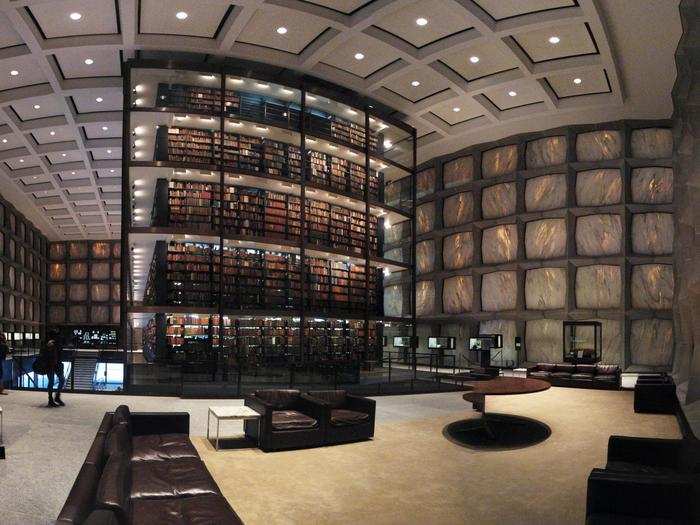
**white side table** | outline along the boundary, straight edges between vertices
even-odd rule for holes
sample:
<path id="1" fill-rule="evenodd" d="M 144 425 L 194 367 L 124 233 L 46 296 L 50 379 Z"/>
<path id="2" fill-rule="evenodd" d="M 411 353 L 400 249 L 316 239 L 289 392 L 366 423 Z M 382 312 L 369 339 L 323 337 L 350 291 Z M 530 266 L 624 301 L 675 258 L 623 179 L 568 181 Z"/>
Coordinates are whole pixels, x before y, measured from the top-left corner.
<path id="1" fill-rule="evenodd" d="M 517 368 L 513 369 L 513 375 L 514 377 L 527 378 L 527 368 Z"/>
<path id="2" fill-rule="evenodd" d="M 211 442 L 210 435 L 210 420 L 212 415 L 216 420 L 215 450 L 219 451 L 220 427 L 221 420 L 243 420 L 241 421 L 256 419 L 258 422 L 258 443 L 260 439 L 260 414 L 248 406 L 241 406 L 221 406 L 209 407 L 208 411 L 207 426 L 207 440 Z"/>

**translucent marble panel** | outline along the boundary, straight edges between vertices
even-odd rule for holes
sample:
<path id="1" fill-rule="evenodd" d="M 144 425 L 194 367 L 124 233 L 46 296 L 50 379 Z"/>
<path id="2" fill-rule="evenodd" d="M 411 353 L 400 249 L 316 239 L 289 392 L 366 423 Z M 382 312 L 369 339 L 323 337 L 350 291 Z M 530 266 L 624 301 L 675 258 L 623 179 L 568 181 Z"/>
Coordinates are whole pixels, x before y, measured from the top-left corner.
<path id="1" fill-rule="evenodd" d="M 403 248 L 395 248 L 393 249 L 387 250 L 383 253 L 383 257 L 386 259 L 397 262 L 410 262 L 410 254 L 407 254 L 407 249 Z"/>
<path id="2" fill-rule="evenodd" d="M 598 206 L 616 204 L 621 203 L 622 191 L 622 177 L 619 169 L 597 169 L 578 172 L 576 178 L 576 201 L 578 206 Z"/>
<path id="3" fill-rule="evenodd" d="M 644 213 L 642 214 L 634 214 L 632 220 L 632 245 L 634 253 L 646 255 L 658 255 L 671 254 L 673 251 L 673 246 L 674 226 L 673 215 L 669 213 Z"/>
<path id="4" fill-rule="evenodd" d="M 120 307 L 117 305 L 111 307 L 111 314 L 112 320 L 111 318 L 112 323 L 119 323 L 120 321 Z"/>
<path id="5" fill-rule="evenodd" d="M 426 203 L 416 206 L 416 214 L 417 234 L 420 235 L 434 230 L 435 224 L 435 201 Z"/>
<path id="6" fill-rule="evenodd" d="M 110 266 L 109 262 L 93 262 L 90 269 L 91 279 L 96 280 L 104 280 L 110 278 Z"/>
<path id="7" fill-rule="evenodd" d="M 596 309 L 619 308 L 621 303 L 621 272 L 619 266 L 609 265 L 592 265 L 577 268 L 575 283 L 575 295 L 577 308 L 591 308 Z"/>
<path id="8" fill-rule="evenodd" d="M 416 183 L 417 199 L 433 194 L 435 190 L 436 176 L 436 172 L 434 168 L 419 171 L 416 175 Z"/>
<path id="9" fill-rule="evenodd" d="M 608 364 L 617 364 L 622 365 L 624 360 L 623 355 L 622 323 L 618 320 L 604 319 L 594 319 L 602 323 L 602 351 L 601 362 Z"/>
<path id="10" fill-rule="evenodd" d="M 435 312 L 435 285 L 434 281 L 420 281 L 416 283 L 416 316 L 421 317 L 433 315 Z"/>
<path id="11" fill-rule="evenodd" d="M 112 243 L 112 257 L 115 258 L 120 258 L 121 254 L 121 246 L 120 242 L 114 242 L 116 243 Z"/>
<path id="12" fill-rule="evenodd" d="M 525 342 L 525 349 L 528 362 L 539 363 L 556 363 L 562 361 L 562 321 L 550 319 L 538 319 L 526 321 Z"/>
<path id="13" fill-rule="evenodd" d="M 60 242 L 54 243 L 49 243 L 49 258 L 55 260 L 60 260 L 64 258 L 66 254 L 65 244 Z"/>
<path id="14" fill-rule="evenodd" d="M 497 264 L 507 262 L 513 260 L 517 257 L 517 228 L 515 224 L 507 224 L 493 227 L 484 230 L 482 234 L 482 261 L 486 264 Z"/>
<path id="15" fill-rule="evenodd" d="M 443 303 L 443 312 L 449 314 L 457 314 L 471 311 L 473 298 L 473 285 L 471 276 L 454 276 L 443 280 L 443 293 L 442 297 Z"/>
<path id="16" fill-rule="evenodd" d="M 410 237 L 411 223 L 410 219 L 392 224 L 388 229 L 385 228 L 384 238 L 385 244 L 394 244 Z"/>
<path id="17" fill-rule="evenodd" d="M 526 166 L 529 168 L 536 168 L 564 164 L 566 160 L 567 142 L 565 136 L 555 136 L 553 137 L 547 137 L 528 142 L 526 148 Z"/>
<path id="18" fill-rule="evenodd" d="M 66 273 L 66 268 L 65 264 L 61 263 L 51 263 L 49 266 L 49 280 L 56 281 L 60 281 L 65 279 Z"/>
<path id="19" fill-rule="evenodd" d="M 499 271 L 482 275 L 481 294 L 482 310 L 487 312 L 492 311 L 514 310 L 516 308 L 517 292 L 517 283 L 516 272 L 512 271 Z"/>
<path id="20" fill-rule="evenodd" d="M 487 187 L 482 190 L 482 214 L 484 219 L 496 218 L 515 214 L 516 208 L 516 187 L 515 183 L 505 183 Z"/>
<path id="21" fill-rule="evenodd" d="M 85 262 L 72 262 L 68 264 L 69 278 L 73 280 L 86 280 L 88 275 L 88 264 Z"/>
<path id="22" fill-rule="evenodd" d="M 517 145 L 509 145 L 491 149 L 482 153 L 482 177 L 487 178 L 494 177 L 514 172 L 517 168 L 518 152 Z"/>
<path id="23" fill-rule="evenodd" d="M 622 224 L 620 215 L 604 214 L 578 217 L 576 221 L 576 234 L 575 232 L 577 251 L 578 255 L 595 256 L 611 255 L 620 254 L 622 247 Z"/>
<path id="24" fill-rule="evenodd" d="M 517 333 L 516 322 L 512 320 L 486 320 L 480 322 L 479 329 L 479 334 L 501 334 L 503 337 L 503 350 L 493 350 L 492 354 L 500 353 L 503 360 L 515 361 L 516 355 L 514 343 Z"/>
<path id="25" fill-rule="evenodd" d="M 632 267 L 631 290 L 631 302 L 633 308 L 661 310 L 669 310 L 672 308 L 674 289 L 673 266 L 666 264 L 646 264 L 642 265 L 636 265 Z"/>
<path id="26" fill-rule="evenodd" d="M 109 307 L 105 306 L 99 306 L 91 305 L 91 323 L 100 323 L 102 324 L 109 323 Z"/>
<path id="27" fill-rule="evenodd" d="M 472 264 L 473 254 L 473 237 L 472 232 L 461 232 L 443 238 L 443 268 L 446 270 L 452 270 L 464 268 Z"/>
<path id="28" fill-rule="evenodd" d="M 443 165 L 443 185 L 444 189 L 452 188 L 473 180 L 474 174 L 474 158 L 470 154 L 469 156 L 461 157 L 448 162 Z"/>
<path id="29" fill-rule="evenodd" d="M 567 285 L 565 268 L 541 268 L 535 269 L 527 270 L 525 278 L 525 293 L 526 309 L 539 310 L 564 309 L 566 302 L 566 289 Z"/>
<path id="30" fill-rule="evenodd" d="M 68 254 L 70 259 L 83 259 L 87 258 L 88 250 L 88 246 L 87 242 L 80 241 L 68 242 Z"/>
<path id="31" fill-rule="evenodd" d="M 87 307 L 84 305 L 73 305 L 69 306 L 68 313 L 68 321 L 72 323 L 87 323 Z"/>
<path id="32" fill-rule="evenodd" d="M 391 317 L 400 317 L 408 313 L 410 309 L 409 302 L 409 298 L 404 286 L 399 284 L 384 287 L 383 303 L 385 315 Z"/>
<path id="33" fill-rule="evenodd" d="M 112 284 L 111 287 L 111 300 L 114 302 L 119 302 L 120 300 L 120 284 L 116 283 L 118 284 Z"/>
<path id="34" fill-rule="evenodd" d="M 73 283 L 68 286 L 68 296 L 71 301 L 78 302 L 87 301 L 87 284 L 83 283 Z"/>
<path id="35" fill-rule="evenodd" d="M 673 321 L 664 319 L 641 319 L 631 321 L 630 347 L 631 355 L 631 361 L 633 365 L 656 366 L 670 366 L 673 353 Z"/>
<path id="36" fill-rule="evenodd" d="M 638 203 L 659 204 L 673 202 L 673 168 L 655 167 L 649 167 L 633 168 L 631 176 L 631 192 L 633 202 Z"/>
<path id="37" fill-rule="evenodd" d="M 544 219 L 542 220 L 532 221 L 527 223 L 525 229 L 525 251 L 527 259 L 546 259 L 566 256 L 566 242 L 567 236 L 565 219 Z"/>
<path id="38" fill-rule="evenodd" d="M 48 284 L 48 295 L 49 301 L 54 302 L 64 302 L 66 297 L 66 292 L 65 285 L 61 284 Z"/>
<path id="39" fill-rule="evenodd" d="M 120 279 L 120 275 L 121 263 L 117 262 L 112 264 L 112 278 L 115 279 Z"/>
<path id="40" fill-rule="evenodd" d="M 529 179 L 526 181 L 525 192 L 525 206 L 527 211 L 541 211 L 566 207 L 567 187 L 566 174 L 553 174 Z"/>
<path id="41" fill-rule="evenodd" d="M 427 240 L 416 243 L 416 269 L 417 275 L 434 271 L 435 267 L 435 244 L 434 240 Z"/>
<path id="42" fill-rule="evenodd" d="M 91 300 L 95 302 L 105 302 L 109 301 L 110 295 L 110 288 L 109 284 L 99 283 L 92 283 L 90 288 Z"/>
<path id="43" fill-rule="evenodd" d="M 666 128 L 646 128 L 642 129 L 636 129 L 631 132 L 631 148 L 632 156 L 638 158 L 648 158 L 652 159 L 667 158 L 671 158 L 673 151 L 673 140 L 671 130 Z"/>
<path id="44" fill-rule="evenodd" d="M 622 141 L 621 132 L 614 130 L 604 130 L 600 131 L 595 131 L 578 134 L 576 138 L 576 153 L 578 161 L 594 161 L 614 159 L 622 157 Z"/>
<path id="45" fill-rule="evenodd" d="M 49 322 L 53 324 L 58 323 L 64 323 L 66 320 L 66 310 L 64 306 L 59 306 L 51 305 L 48 309 L 48 316 Z"/>
<path id="46" fill-rule="evenodd" d="M 448 228 L 464 224 L 473 220 L 473 196 L 472 192 L 462 192 L 444 199 L 443 204 L 443 227 Z"/>
<path id="47" fill-rule="evenodd" d="M 110 243 L 106 242 L 93 242 L 91 245 L 92 258 L 102 259 L 105 258 L 109 258 L 111 249 Z"/>

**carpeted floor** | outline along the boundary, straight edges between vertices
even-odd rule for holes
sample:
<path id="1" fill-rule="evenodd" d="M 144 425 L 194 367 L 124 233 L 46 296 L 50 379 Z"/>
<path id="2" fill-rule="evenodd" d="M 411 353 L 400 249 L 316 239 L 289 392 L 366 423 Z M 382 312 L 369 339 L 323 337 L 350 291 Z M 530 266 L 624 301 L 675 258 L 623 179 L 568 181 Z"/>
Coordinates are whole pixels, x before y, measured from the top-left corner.
<path id="1" fill-rule="evenodd" d="M 674 417 L 633 414 L 632 393 L 554 388 L 542 393 L 488 398 L 487 410 L 531 417 L 549 424 L 553 435 L 541 444 L 526 449 L 492 452 L 476 451 L 453 444 L 441 435 L 445 425 L 457 419 L 476 416 L 458 393 L 378 398 L 376 435 L 374 441 L 314 449 L 267 454 L 255 449 L 215 451 L 205 439 L 207 406 L 241 402 L 237 400 L 203 400 L 95 395 L 67 395 L 68 408 L 52 410 L 43 408 L 45 394 L 15 391 L 0 399 L 5 413 L 5 436 L 8 458 L 0 463 L 0 524 L 48 524 L 59 512 L 104 412 L 125 401 L 136 410 L 187 410 L 192 414 L 191 433 L 196 446 L 228 499 L 247 524 L 403 524 L 412 523 L 449 524 L 455 523 L 548 524 L 582 523 L 585 511 L 586 480 L 591 468 L 604 465 L 607 439 L 610 434 L 665 437 L 681 437 Z M 231 429 L 237 432 L 239 424 L 233 423 Z"/>

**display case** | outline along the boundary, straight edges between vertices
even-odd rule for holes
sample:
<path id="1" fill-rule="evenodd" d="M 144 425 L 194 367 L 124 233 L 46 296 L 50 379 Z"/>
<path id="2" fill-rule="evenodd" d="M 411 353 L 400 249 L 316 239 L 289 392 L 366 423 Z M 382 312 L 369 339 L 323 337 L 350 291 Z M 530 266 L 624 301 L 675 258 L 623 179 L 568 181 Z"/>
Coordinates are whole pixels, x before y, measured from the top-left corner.
<path id="1" fill-rule="evenodd" d="M 563 321 L 563 361 L 573 363 L 592 364 L 601 361 L 602 343 L 602 323 L 595 321 Z"/>
<path id="2" fill-rule="evenodd" d="M 170 393 L 217 386 L 237 395 L 256 384 L 329 384 L 330 378 L 366 383 L 364 372 L 383 363 L 381 342 L 385 321 L 406 322 L 413 337 L 413 277 L 415 130 L 390 116 L 391 110 L 363 97 L 312 78 L 287 72 L 272 76 L 268 67 L 251 63 L 201 65 L 130 61 L 125 76 L 125 146 L 123 198 L 124 210 L 122 244 L 127 270 L 122 279 L 123 312 L 122 335 L 128 346 L 126 382 L 136 391 L 152 392 L 159 388 Z M 402 294 L 400 312 L 384 306 L 387 286 L 399 286 Z"/>

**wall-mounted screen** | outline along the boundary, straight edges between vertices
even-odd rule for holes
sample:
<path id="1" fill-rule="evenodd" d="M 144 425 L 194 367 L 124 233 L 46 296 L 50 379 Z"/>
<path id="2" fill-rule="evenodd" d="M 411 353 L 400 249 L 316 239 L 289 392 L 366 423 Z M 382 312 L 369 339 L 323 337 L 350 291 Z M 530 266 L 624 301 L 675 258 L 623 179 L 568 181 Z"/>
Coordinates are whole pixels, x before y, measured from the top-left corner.
<path id="1" fill-rule="evenodd" d="M 393 340 L 393 346 L 397 348 L 410 348 L 411 346 L 411 337 L 409 336 L 405 336 L 403 337 L 394 337 Z"/>
<path id="2" fill-rule="evenodd" d="M 480 334 L 478 338 L 485 339 L 491 339 L 491 348 L 498 349 L 503 348 L 503 338 L 502 334 Z"/>
<path id="3" fill-rule="evenodd" d="M 456 345 L 455 337 L 428 337 L 428 348 L 433 349 L 455 349 Z"/>
<path id="4" fill-rule="evenodd" d="M 482 339 L 480 338 L 470 338 L 469 341 L 469 349 L 474 351 L 483 349 L 482 348 Z"/>

